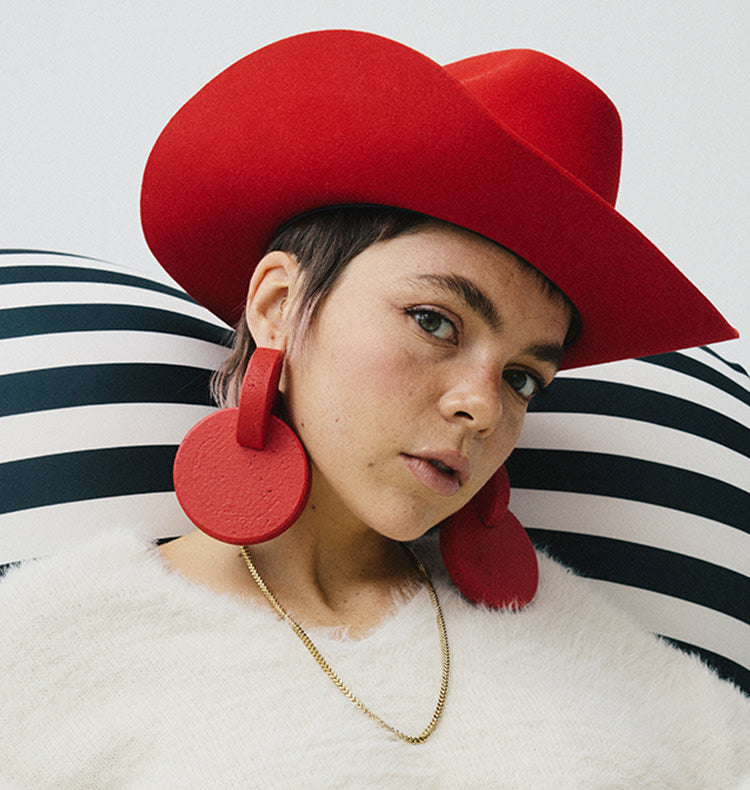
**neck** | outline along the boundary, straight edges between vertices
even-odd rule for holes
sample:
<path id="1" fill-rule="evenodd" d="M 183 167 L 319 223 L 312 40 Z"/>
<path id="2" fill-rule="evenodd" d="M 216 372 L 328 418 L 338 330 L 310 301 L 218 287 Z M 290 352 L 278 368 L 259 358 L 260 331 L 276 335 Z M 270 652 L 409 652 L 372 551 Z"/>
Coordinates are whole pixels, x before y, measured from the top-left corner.
<path id="1" fill-rule="evenodd" d="M 289 614 L 302 624 L 346 629 L 353 636 L 364 635 L 392 613 L 399 596 L 412 593 L 419 586 L 413 565 L 403 552 L 401 544 L 383 536 L 355 517 L 337 498 L 325 495 L 314 475 L 310 500 L 302 515 L 290 529 L 271 541 L 248 547 L 257 569 L 267 586 Z M 160 547 L 159 552 L 168 565 L 190 580 L 222 594 L 251 599 L 259 606 L 269 605 L 250 576 L 239 547 L 214 540 L 203 533 L 197 531 Z"/>
<path id="2" fill-rule="evenodd" d="M 274 540 L 248 548 L 261 576 L 287 610 L 301 620 L 317 624 L 346 626 L 356 631 L 355 623 L 363 626 L 389 612 L 393 605 L 395 595 L 415 582 L 414 568 L 399 543 L 381 535 L 355 517 L 337 500 L 323 496 L 314 482 L 309 503 L 302 515 L 292 527 Z"/>

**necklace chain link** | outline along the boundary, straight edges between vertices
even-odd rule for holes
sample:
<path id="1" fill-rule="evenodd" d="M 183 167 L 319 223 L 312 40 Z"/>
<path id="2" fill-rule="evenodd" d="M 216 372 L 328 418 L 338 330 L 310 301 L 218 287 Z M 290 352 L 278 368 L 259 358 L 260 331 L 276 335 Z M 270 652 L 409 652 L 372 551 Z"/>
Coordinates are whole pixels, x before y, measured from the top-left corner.
<path id="1" fill-rule="evenodd" d="M 407 743 L 414 744 L 424 743 L 435 730 L 442 714 L 447 694 L 450 671 L 450 654 L 445 621 L 436 591 L 427 571 L 410 547 L 403 546 L 413 561 L 422 580 L 427 589 L 436 614 L 441 646 L 441 683 L 436 706 L 429 724 L 419 735 L 411 736 L 390 725 L 361 702 L 336 673 L 304 630 L 286 611 L 271 592 L 258 572 L 246 546 L 242 546 L 241 551 L 250 574 L 264 596 L 278 614 L 291 628 L 326 675 L 341 692 L 360 710 L 382 727 Z"/>

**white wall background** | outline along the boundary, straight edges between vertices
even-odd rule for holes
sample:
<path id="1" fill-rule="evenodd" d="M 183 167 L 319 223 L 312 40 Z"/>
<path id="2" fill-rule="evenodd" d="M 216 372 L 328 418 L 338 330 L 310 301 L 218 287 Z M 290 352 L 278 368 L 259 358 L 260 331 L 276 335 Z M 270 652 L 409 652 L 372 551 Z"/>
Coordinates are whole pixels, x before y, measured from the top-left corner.
<path id="1" fill-rule="evenodd" d="M 0 247 L 46 249 L 86 254 L 156 273 L 157 267 L 141 237 L 138 216 L 139 179 L 151 145 L 173 111 L 222 68 L 257 47 L 284 36 L 316 28 L 351 27 L 389 35 L 443 63 L 488 50 L 522 46 L 543 50 L 571 64 L 598 83 L 620 108 L 626 134 L 619 209 L 672 258 L 747 338 L 724 345 L 725 354 L 750 366 L 748 184 L 750 3 L 742 0 L 383 0 L 373 3 L 336 0 L 44 0 L 4 0 L 0 32 Z"/>

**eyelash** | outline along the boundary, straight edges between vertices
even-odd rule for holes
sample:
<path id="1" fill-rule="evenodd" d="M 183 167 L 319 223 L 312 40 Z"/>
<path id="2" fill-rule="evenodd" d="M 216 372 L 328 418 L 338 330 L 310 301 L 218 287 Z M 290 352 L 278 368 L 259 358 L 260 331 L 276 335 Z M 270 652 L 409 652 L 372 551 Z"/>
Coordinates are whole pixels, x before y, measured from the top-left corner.
<path id="1" fill-rule="evenodd" d="M 507 371 L 503 375 L 504 379 L 508 382 L 511 387 L 524 401 L 528 402 L 541 395 L 545 394 L 545 383 L 537 376 L 528 371 L 519 369 L 512 369 Z M 528 395 L 521 394 L 520 388 L 517 389 L 512 383 L 510 378 L 518 374 L 523 375 L 534 384 L 534 389 L 532 393 Z"/>
<path id="2" fill-rule="evenodd" d="M 458 329 L 455 323 L 436 309 L 417 306 L 404 309 L 406 314 L 415 321 L 422 331 L 438 340 L 451 343 L 455 345 L 458 341 Z M 528 371 L 520 369 L 510 369 L 503 374 L 503 378 L 520 398 L 526 402 L 530 402 L 534 398 L 545 393 L 545 384 L 541 378 Z M 512 379 L 519 374 L 526 377 L 527 381 L 531 381 L 535 387 L 530 395 L 524 395 L 521 391 L 524 385 L 518 388 L 513 384 Z M 438 328 L 431 329 L 425 326 L 425 319 L 436 319 L 440 320 L 438 326 L 449 326 L 451 333 L 451 338 L 442 337 L 437 334 Z"/>
<path id="3" fill-rule="evenodd" d="M 437 310 L 431 308 L 421 307 L 414 307 L 406 308 L 405 312 L 417 323 L 421 330 L 440 341 L 449 342 L 455 345 L 458 341 L 458 329 L 454 321 L 453 321 Z M 439 319 L 442 325 L 446 325 L 450 328 L 451 334 L 451 338 L 442 337 L 437 334 L 437 329 L 430 329 L 425 326 L 423 322 L 425 318 L 435 318 Z"/>

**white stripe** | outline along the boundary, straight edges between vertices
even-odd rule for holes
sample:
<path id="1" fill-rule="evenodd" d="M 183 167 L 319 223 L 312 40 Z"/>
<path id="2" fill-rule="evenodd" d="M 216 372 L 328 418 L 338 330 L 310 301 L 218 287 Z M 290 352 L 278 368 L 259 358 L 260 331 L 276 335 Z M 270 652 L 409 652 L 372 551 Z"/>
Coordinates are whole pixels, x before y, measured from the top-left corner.
<path id="1" fill-rule="evenodd" d="M 60 333 L 27 336 L 0 340 L 0 373 L 4 374 L 55 367 L 92 364 L 117 363 L 155 363 L 184 365 L 212 370 L 218 367 L 230 353 L 229 349 L 216 343 L 186 336 L 163 333 L 122 330 Z"/>
<path id="2" fill-rule="evenodd" d="M 84 406 L 14 415 L 0 419 L 0 463 L 54 454 L 112 447 L 129 447 L 143 445 L 178 445 L 189 429 L 201 419 L 214 411 L 213 407 L 188 404 L 158 403 L 123 403 Z"/>
<path id="3" fill-rule="evenodd" d="M 750 626 L 734 618 L 709 608 L 651 591 L 598 580 L 587 580 L 599 589 L 605 596 L 630 613 L 646 628 L 653 632 L 706 649 L 750 669 Z"/>
<path id="4" fill-rule="evenodd" d="M 551 413 L 537 412 L 528 414 L 517 446 L 525 448 L 568 450 L 602 453 L 645 460 L 695 472 L 726 482 L 743 490 L 750 490 L 750 458 L 720 444 L 684 431 L 631 419 L 599 415 L 572 413 Z"/>
<path id="5" fill-rule="evenodd" d="M 561 372 L 558 377 L 569 379 L 603 381 L 639 387 L 656 392 L 680 398 L 720 413 L 744 425 L 748 424 L 748 406 L 737 398 L 714 386 L 694 377 L 656 365 L 633 360 L 628 360 L 604 365 L 587 367 Z"/>
<path id="6" fill-rule="evenodd" d="M 13 283 L 0 286 L 0 307 L 6 308 L 69 304 L 117 304 L 164 309 L 198 318 L 226 330 L 226 325 L 204 308 L 194 303 L 170 294 L 151 290 L 145 287 L 109 283 L 68 281 L 50 282 L 43 281 L 30 283 Z"/>
<path id="7" fill-rule="evenodd" d="M 114 527 L 131 526 L 148 539 L 154 539 L 185 534 L 194 528 L 182 511 L 173 492 L 160 492 L 89 500 L 59 504 L 0 515 L 0 564 L 48 555 L 79 544 Z"/>
<path id="8" fill-rule="evenodd" d="M 546 491 L 512 488 L 509 508 L 525 527 L 573 533 L 622 540 L 689 556 L 750 577 L 750 535 L 742 531 L 716 521 L 681 511 L 640 502 L 596 495 L 572 493 L 565 491 Z"/>

